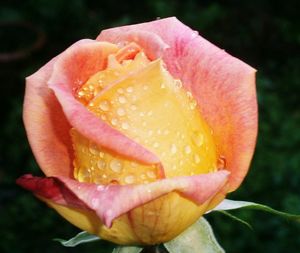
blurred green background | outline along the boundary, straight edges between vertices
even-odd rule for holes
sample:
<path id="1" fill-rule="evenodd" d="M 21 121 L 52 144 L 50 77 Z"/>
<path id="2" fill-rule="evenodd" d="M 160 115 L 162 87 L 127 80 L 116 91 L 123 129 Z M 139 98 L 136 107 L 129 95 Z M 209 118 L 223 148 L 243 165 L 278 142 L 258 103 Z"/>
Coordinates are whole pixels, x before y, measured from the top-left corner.
<path id="1" fill-rule="evenodd" d="M 109 252 L 111 245 L 106 243 L 93 243 L 70 249 L 64 248 L 51 239 L 56 237 L 68 238 L 77 233 L 78 229 L 69 224 L 31 195 L 15 185 L 15 179 L 26 172 L 42 175 L 34 160 L 26 139 L 21 116 L 24 90 L 24 78 L 35 71 L 46 62 L 70 45 L 81 38 L 95 38 L 103 28 L 153 20 L 159 17 L 175 16 L 209 40 L 233 55 L 243 60 L 258 69 L 257 89 L 258 93 L 260 118 L 258 143 L 251 170 L 241 188 L 229 198 L 261 202 L 277 209 L 300 214 L 300 81 L 300 34 L 299 1 L 273 1 L 263 0 L 241 1 L 198 1 L 194 0 L 176 1 L 149 0 L 143 1 L 90 1 L 32 0 L 14 1 L 2 0 L 0 6 L 0 93 L 1 97 L 0 160 L 0 253 L 87 252 L 92 253 Z M 287 252 L 296 253 L 300 252 L 300 225 L 257 211 L 237 211 L 233 213 L 253 224 L 254 232 L 221 214 L 211 214 L 207 216 L 213 225 L 217 237 L 228 253 L 267 252 L 278 253 Z M 28 52 L 28 48 L 35 43 L 34 50 Z"/>

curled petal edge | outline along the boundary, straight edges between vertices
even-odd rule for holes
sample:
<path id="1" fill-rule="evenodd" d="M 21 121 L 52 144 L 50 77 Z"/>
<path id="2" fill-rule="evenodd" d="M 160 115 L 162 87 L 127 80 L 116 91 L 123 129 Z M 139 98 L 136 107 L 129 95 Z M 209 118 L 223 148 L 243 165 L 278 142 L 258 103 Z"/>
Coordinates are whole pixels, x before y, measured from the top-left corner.
<path id="1" fill-rule="evenodd" d="M 99 185 L 91 183 L 82 183 L 75 180 L 64 177 L 50 177 L 46 178 L 36 177 L 28 174 L 21 177 L 17 180 L 17 184 L 28 190 L 32 191 L 37 196 L 47 200 L 52 201 L 60 205 L 94 211 L 100 219 L 104 225 L 111 228 L 113 220 L 133 209 L 137 207 L 160 197 L 170 192 L 175 191 L 199 205 L 202 204 L 217 194 L 225 184 L 228 178 L 229 172 L 225 170 L 221 170 L 217 172 L 192 176 L 163 179 L 149 184 L 131 185 Z"/>

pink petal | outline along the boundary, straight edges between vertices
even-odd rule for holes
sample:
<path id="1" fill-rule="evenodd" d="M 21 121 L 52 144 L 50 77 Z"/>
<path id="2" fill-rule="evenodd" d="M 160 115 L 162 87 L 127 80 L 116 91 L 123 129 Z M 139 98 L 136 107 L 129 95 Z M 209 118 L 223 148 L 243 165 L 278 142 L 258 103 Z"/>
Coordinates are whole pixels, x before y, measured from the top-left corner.
<path id="1" fill-rule="evenodd" d="M 218 193 L 227 180 L 228 172 L 224 170 L 213 173 L 194 176 L 165 179 L 148 184 L 119 186 L 121 185 L 99 185 L 88 183 L 83 183 L 64 177 L 58 177 L 44 178 L 34 177 L 30 175 L 26 175 L 18 179 L 17 183 L 26 189 L 33 191 L 37 195 L 60 204 L 72 207 L 85 208 L 86 206 L 95 211 L 101 220 L 107 227 L 111 227 L 113 220 L 123 214 L 135 208 L 170 192 L 176 191 L 200 205 Z"/>
<path id="2" fill-rule="evenodd" d="M 105 68 L 108 55 L 116 51 L 116 47 L 104 42 L 88 41 L 85 43 L 76 43 L 64 52 L 55 63 L 52 74 L 48 82 L 49 87 L 53 90 L 64 111 L 65 115 L 72 126 L 83 135 L 87 138 L 105 148 L 122 156 L 139 161 L 143 163 L 149 164 L 160 163 L 159 159 L 152 153 L 140 145 L 114 129 L 91 113 L 79 102 L 74 97 L 74 91 L 92 75 L 97 72 Z"/>
<path id="3" fill-rule="evenodd" d="M 27 134 L 32 150 L 39 165 L 43 171 L 47 176 L 56 175 L 70 177 L 72 174 L 73 151 L 69 133 L 70 126 L 64 115 L 60 105 L 52 91 L 47 86 L 47 81 L 52 71 L 55 58 L 35 73 L 26 79 L 26 88 L 23 114 L 23 118 Z"/>
<path id="4" fill-rule="evenodd" d="M 226 168 L 231 171 L 229 182 L 229 191 L 235 190 L 240 185 L 248 170 L 250 162 L 252 158 L 256 140 L 257 132 L 257 107 L 255 85 L 255 70 L 246 64 L 210 43 L 188 27 L 183 24 L 175 18 L 168 18 L 152 22 L 135 25 L 114 28 L 102 31 L 96 40 L 103 41 L 109 41 L 115 43 L 121 42 L 127 40 L 128 34 L 135 33 L 136 41 L 141 40 L 145 37 L 145 33 L 153 33 L 153 36 L 159 36 L 165 44 L 169 45 L 168 49 L 156 51 L 159 46 L 146 47 L 146 53 L 152 55 L 156 55 L 160 53 L 169 70 L 174 77 L 179 78 L 183 81 L 185 87 L 190 91 L 197 100 L 204 117 L 213 130 L 217 146 L 220 154 L 226 158 Z"/>

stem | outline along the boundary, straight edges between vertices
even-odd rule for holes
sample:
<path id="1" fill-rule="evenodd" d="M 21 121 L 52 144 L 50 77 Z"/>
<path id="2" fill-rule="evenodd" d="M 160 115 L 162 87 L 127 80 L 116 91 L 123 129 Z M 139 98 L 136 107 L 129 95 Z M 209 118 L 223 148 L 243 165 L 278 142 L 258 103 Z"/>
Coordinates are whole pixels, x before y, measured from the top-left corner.
<path id="1" fill-rule="evenodd" d="M 143 253 L 168 253 L 168 251 L 161 245 L 157 245 L 153 246 L 149 246 L 144 248 L 142 252 Z"/>

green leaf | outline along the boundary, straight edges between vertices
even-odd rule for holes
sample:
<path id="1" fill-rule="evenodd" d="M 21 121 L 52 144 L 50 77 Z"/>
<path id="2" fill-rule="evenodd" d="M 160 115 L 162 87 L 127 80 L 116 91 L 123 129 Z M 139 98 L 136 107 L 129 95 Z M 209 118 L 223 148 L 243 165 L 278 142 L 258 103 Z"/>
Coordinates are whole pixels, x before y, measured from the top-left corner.
<path id="1" fill-rule="evenodd" d="M 226 199 L 225 199 L 216 207 L 211 211 L 222 211 L 238 209 L 243 208 L 254 209 L 264 211 L 277 215 L 281 216 L 281 217 L 300 222 L 300 215 L 291 214 L 279 211 L 269 207 L 265 205 L 258 204 L 253 202 L 241 201 L 237 201 Z"/>
<path id="2" fill-rule="evenodd" d="M 164 244 L 164 245 L 170 253 L 225 253 L 225 252 L 218 243 L 214 235 L 211 227 L 207 221 L 202 217 L 193 225 L 180 235 L 174 239 Z"/>
<path id="3" fill-rule="evenodd" d="M 142 251 L 143 249 L 142 247 L 134 246 L 119 246 L 115 248 L 114 249 L 112 253 L 138 253 Z"/>
<path id="4" fill-rule="evenodd" d="M 78 233 L 77 235 L 72 238 L 71 238 L 68 240 L 67 240 L 56 238 L 52 240 L 60 242 L 63 246 L 68 247 L 74 247 L 80 244 L 91 242 L 99 240 L 102 240 L 98 236 L 92 235 L 85 231 Z"/>

